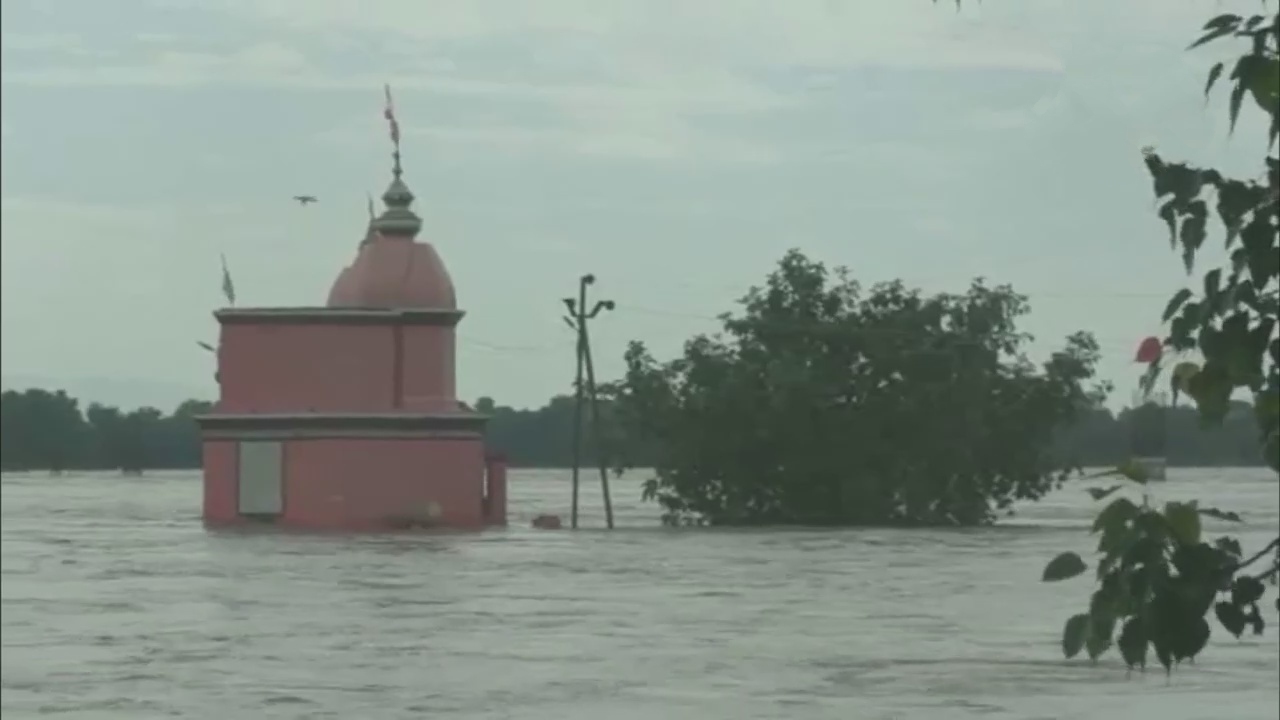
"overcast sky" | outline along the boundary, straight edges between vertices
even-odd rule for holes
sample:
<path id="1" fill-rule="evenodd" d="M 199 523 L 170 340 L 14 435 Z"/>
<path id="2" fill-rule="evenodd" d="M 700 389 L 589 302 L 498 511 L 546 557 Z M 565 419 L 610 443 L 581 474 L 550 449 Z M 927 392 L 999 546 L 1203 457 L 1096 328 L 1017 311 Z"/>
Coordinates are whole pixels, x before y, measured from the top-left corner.
<path id="1" fill-rule="evenodd" d="M 827 263 L 848 265 L 864 283 L 897 277 L 931 290 L 962 290 L 975 275 L 1013 284 L 1032 298 L 1035 352 L 1043 354 L 1077 328 L 1096 332 L 1121 403 L 1127 401 L 1138 371 L 1130 361 L 1139 338 L 1155 332 L 1166 296 L 1187 282 L 1158 222 L 1138 149 L 1148 143 L 1167 153 L 1254 175 L 1259 133 L 1251 126 L 1229 139 L 1220 97 L 1207 107 L 1199 94 L 1210 56 L 1182 51 L 1206 17 L 1226 7 L 1255 11 L 1257 3 L 1198 0 L 974 0 L 963 8 L 920 0 L 6 0 L 3 4 L 3 260 L 3 368 L 7 384 L 38 379 L 101 395 L 107 385 L 137 388 L 137 402 L 175 403 L 185 394 L 213 395 L 211 358 L 194 344 L 217 336 L 211 311 L 221 303 L 219 253 L 228 257 L 242 305 L 318 305 L 363 234 L 366 192 L 380 194 L 389 179 L 388 143 L 381 115 L 383 82 L 392 83 L 404 132 L 406 179 L 417 195 L 425 232 L 450 268 L 464 310 L 457 370 L 463 398 L 489 394 L 503 404 L 536 405 L 568 387 L 574 357 L 559 305 L 584 271 L 619 308 L 594 326 L 601 376 L 616 375 L 627 339 L 644 339 L 661 356 L 673 354 L 794 246 Z M 298 192 L 321 198 L 304 209 L 289 200 Z"/>

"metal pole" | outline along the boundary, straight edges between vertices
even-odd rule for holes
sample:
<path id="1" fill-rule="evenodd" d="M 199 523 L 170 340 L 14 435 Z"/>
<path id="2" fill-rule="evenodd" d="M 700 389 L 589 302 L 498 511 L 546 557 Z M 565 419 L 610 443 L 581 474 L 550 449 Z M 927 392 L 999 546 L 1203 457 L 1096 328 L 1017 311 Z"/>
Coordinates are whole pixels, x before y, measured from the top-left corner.
<path id="1" fill-rule="evenodd" d="M 600 412 L 590 345 L 588 329 L 584 321 L 581 332 L 583 353 L 592 414 L 594 447 L 597 455 L 603 500 L 606 517 L 606 524 L 608 529 L 614 529 L 614 520 L 607 469 L 601 441 L 600 428 Z"/>
<path id="2" fill-rule="evenodd" d="M 589 274 L 581 277 L 577 305 L 573 312 L 577 332 L 575 390 L 575 405 L 573 417 L 572 442 L 572 473 L 571 528 L 578 529 L 580 485 L 581 437 L 581 426 L 584 398 L 583 378 L 585 358 L 584 347 L 585 343 L 586 301 L 586 287 L 593 280 Z"/>

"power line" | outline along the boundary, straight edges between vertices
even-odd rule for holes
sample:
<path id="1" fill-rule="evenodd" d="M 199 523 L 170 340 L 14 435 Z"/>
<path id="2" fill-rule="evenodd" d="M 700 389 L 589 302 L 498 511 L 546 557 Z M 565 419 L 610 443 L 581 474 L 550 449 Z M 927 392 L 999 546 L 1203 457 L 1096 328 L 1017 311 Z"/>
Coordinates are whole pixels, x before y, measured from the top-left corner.
<path id="1" fill-rule="evenodd" d="M 903 338 L 909 340 L 917 338 L 922 341 L 921 352 L 939 352 L 933 348 L 922 347 L 931 343 L 932 337 L 911 330 L 886 328 L 842 327 L 839 323 L 823 320 L 806 321 L 794 319 L 774 321 L 748 320 L 753 328 L 768 332 L 813 335 L 827 337 Z M 703 334 L 713 337 L 723 332 L 722 316 L 629 304 L 613 304 L 611 308 L 621 313 L 704 323 L 715 323 L 718 327 L 701 331 L 689 328 L 687 323 L 672 322 L 665 328 L 673 334 L 692 335 Z M 465 344 L 498 354 L 543 354 L 562 352 L 571 341 L 536 344 L 515 344 L 495 342 L 470 336 L 459 335 L 459 339 Z M 1140 339 L 1136 337 L 1098 336 L 1093 336 L 1105 354 L 1130 354 Z M 953 343 L 960 332 L 937 326 L 932 331 L 947 334 Z M 741 316 L 730 314 L 731 319 L 747 320 Z M 1042 340 L 1031 338 L 1039 344 Z"/>
<path id="2" fill-rule="evenodd" d="M 1041 298 L 1056 298 L 1075 299 L 1089 297 L 1116 299 L 1121 298 L 1144 299 L 1166 299 L 1176 292 L 1176 288 L 1168 292 L 1158 291 L 1100 291 L 1093 289 L 1072 290 L 1068 289 L 1040 289 L 1028 291 L 1019 290 L 1011 283 L 993 283 L 988 286 L 1012 285 L 1015 294 L 1024 296 L 1030 299 Z M 698 282 L 687 279 L 674 279 L 670 277 L 663 277 L 663 285 L 692 289 L 728 291 L 743 296 L 753 288 L 762 286 L 759 281 L 752 283 L 716 283 Z M 878 283 L 859 283 L 865 288 L 869 288 Z M 916 286 L 920 284 L 920 278 L 914 278 L 910 281 Z M 974 278 L 967 278 L 962 283 L 967 287 Z"/>

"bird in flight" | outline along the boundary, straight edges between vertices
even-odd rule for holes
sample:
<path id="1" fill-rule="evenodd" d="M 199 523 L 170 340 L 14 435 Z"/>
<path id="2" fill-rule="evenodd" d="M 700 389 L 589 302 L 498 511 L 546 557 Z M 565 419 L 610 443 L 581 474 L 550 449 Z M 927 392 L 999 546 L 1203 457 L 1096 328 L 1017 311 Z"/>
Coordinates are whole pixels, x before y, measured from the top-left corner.
<path id="1" fill-rule="evenodd" d="M 317 202 L 317 198 L 312 195 L 295 195 L 293 199 L 303 206 L 313 203 Z"/>

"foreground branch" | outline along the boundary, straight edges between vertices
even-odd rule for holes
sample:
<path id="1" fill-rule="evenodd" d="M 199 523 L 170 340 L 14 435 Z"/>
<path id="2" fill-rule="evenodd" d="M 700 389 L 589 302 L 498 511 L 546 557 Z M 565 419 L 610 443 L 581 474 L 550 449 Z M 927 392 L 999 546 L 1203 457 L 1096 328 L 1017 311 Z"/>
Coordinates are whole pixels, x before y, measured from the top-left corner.
<path id="1" fill-rule="evenodd" d="M 1280 546 L 1280 536 L 1270 542 L 1266 547 L 1246 560 L 1239 563 L 1235 566 L 1234 571 L 1238 571 L 1252 564 L 1276 549 Z"/>

